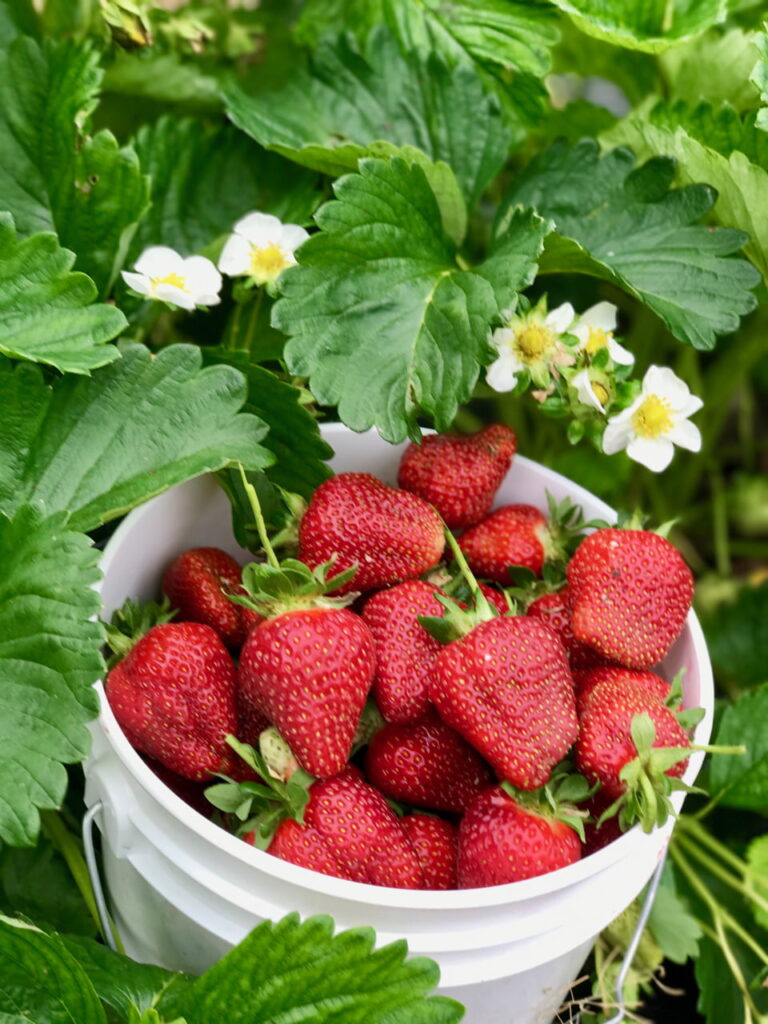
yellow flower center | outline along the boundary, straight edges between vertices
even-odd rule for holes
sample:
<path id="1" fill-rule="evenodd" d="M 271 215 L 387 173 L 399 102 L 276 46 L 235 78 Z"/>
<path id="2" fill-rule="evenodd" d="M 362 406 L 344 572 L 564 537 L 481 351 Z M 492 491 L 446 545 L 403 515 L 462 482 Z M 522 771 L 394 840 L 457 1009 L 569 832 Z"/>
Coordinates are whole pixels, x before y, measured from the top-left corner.
<path id="1" fill-rule="evenodd" d="M 150 278 L 151 289 L 154 291 L 159 285 L 167 285 L 175 287 L 185 292 L 189 291 L 186 284 L 186 279 L 177 273 L 173 272 L 161 277 Z"/>
<path id="2" fill-rule="evenodd" d="M 612 332 L 606 332 L 601 328 L 589 327 L 589 333 L 585 347 L 586 352 L 591 356 L 595 355 L 599 350 L 607 345 L 612 336 Z"/>
<path id="3" fill-rule="evenodd" d="M 600 382 L 592 381 L 593 392 L 600 403 L 604 408 L 606 406 L 609 396 L 607 388 Z"/>
<path id="4" fill-rule="evenodd" d="M 531 324 L 515 329 L 515 346 L 520 359 L 524 362 L 531 363 L 541 359 L 545 355 L 554 349 L 555 335 L 553 331 L 541 324 Z"/>
<path id="5" fill-rule="evenodd" d="M 634 413 L 632 417 L 632 425 L 634 430 L 639 437 L 654 439 L 669 432 L 673 425 L 671 405 L 666 399 L 653 394 L 646 397 Z"/>
<path id="6" fill-rule="evenodd" d="M 257 284 L 261 284 L 274 281 L 291 262 L 284 251 L 279 245 L 272 243 L 262 247 L 252 247 L 249 262 L 249 274 L 255 280 Z"/>

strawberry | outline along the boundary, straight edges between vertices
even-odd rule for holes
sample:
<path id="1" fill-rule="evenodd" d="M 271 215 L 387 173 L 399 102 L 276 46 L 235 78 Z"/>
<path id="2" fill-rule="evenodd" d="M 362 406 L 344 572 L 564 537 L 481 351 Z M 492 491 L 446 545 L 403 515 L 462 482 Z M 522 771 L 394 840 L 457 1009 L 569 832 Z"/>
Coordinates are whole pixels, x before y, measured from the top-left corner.
<path id="1" fill-rule="evenodd" d="M 214 547 L 200 547 L 187 550 L 175 558 L 165 571 L 161 588 L 172 605 L 179 610 L 178 620 L 204 623 L 217 631 L 228 648 L 238 650 L 249 630 L 260 619 L 254 611 L 232 603 L 227 596 L 227 591 L 241 591 L 241 567 L 229 553 Z"/>
<path id="2" fill-rule="evenodd" d="M 300 824 L 292 818 L 285 818 L 278 825 L 268 851 L 274 856 L 302 867 L 335 877 L 350 880 L 363 880 L 358 874 L 333 852 L 323 837 L 316 829 Z M 255 840 L 255 832 L 248 832 L 243 838 L 252 844 Z"/>
<path id="3" fill-rule="evenodd" d="M 441 615 L 444 609 L 435 595 L 440 592 L 438 588 L 422 580 L 410 580 L 378 592 L 369 597 L 362 610 L 362 617 L 370 630 L 375 642 L 377 663 L 372 692 L 381 713 L 387 721 L 398 722 L 414 721 L 424 713 L 429 705 L 428 688 L 429 671 L 441 647 L 440 642 L 430 635 L 418 621 L 417 615 Z"/>
<path id="4" fill-rule="evenodd" d="M 671 694 L 671 685 L 660 676 L 647 670 L 633 670 L 618 666 L 604 666 L 588 670 L 574 671 L 573 676 L 576 691 L 577 711 L 580 717 L 589 705 L 593 694 L 604 684 L 635 687 L 665 703 Z"/>
<path id="5" fill-rule="evenodd" d="M 557 633 L 566 650 L 572 670 L 589 669 L 605 663 L 605 659 L 593 648 L 577 640 L 573 633 L 571 619 L 570 595 L 567 586 L 557 590 L 542 594 L 532 600 L 527 609 L 526 614 L 537 617 Z"/>
<path id="6" fill-rule="evenodd" d="M 230 774 L 237 771 L 237 763 L 224 737 L 237 731 L 234 663 L 218 634 L 208 625 L 190 622 L 160 624 L 151 628 L 108 673 L 105 688 L 110 705 L 127 738 L 136 749 L 151 756 L 177 774 L 196 781 L 207 780 L 212 772 Z"/>
<path id="7" fill-rule="evenodd" d="M 512 582 L 509 566 L 523 566 L 531 570 L 537 576 L 541 575 L 547 553 L 547 517 L 537 508 L 528 504 L 510 504 L 497 509 L 477 524 L 464 532 L 459 539 L 459 544 L 474 574 L 508 585 Z"/>
<path id="8" fill-rule="evenodd" d="M 450 822 L 427 814 L 413 813 L 400 819 L 401 826 L 416 852 L 423 874 L 423 888 L 430 890 L 448 890 L 457 888 L 456 867 L 458 844 L 458 828 Z"/>
<path id="9" fill-rule="evenodd" d="M 545 811 L 543 807 L 531 808 L 520 803 L 498 785 L 479 794 L 463 815 L 459 828 L 457 874 L 458 888 L 475 888 L 509 883 L 541 875 L 579 861 L 582 850 L 578 834 L 570 825 Z"/>
<path id="10" fill-rule="evenodd" d="M 517 445 L 515 433 L 503 424 L 493 424 L 470 436 L 436 434 L 424 436 L 419 444 L 410 443 L 401 457 L 398 476 L 399 486 L 418 495 L 436 508 L 444 521 L 450 528 L 465 528 L 478 522 L 490 511 L 495 495 L 511 464 Z"/>
<path id="11" fill-rule="evenodd" d="M 263 621 L 250 632 L 242 648 L 238 669 L 238 685 L 243 703 L 272 722 L 291 747 L 301 766 L 313 775 L 323 778 L 334 776 L 343 768 L 349 756 L 357 725 L 374 676 L 375 662 L 375 645 L 369 629 L 359 616 L 344 608 L 313 607 L 289 610 Z"/>
<path id="12" fill-rule="evenodd" d="M 365 755 L 365 772 L 369 781 L 388 797 L 423 808 L 461 813 L 480 791 L 495 781 L 490 769 L 474 749 L 433 712 L 414 723 L 386 725 L 373 736 Z"/>
<path id="13" fill-rule="evenodd" d="M 691 572 L 680 554 L 668 540 L 651 531 L 611 528 L 597 530 L 582 540 L 566 567 L 572 606 L 572 630 L 578 640 L 591 646 L 607 659 L 635 669 L 651 668 L 663 658 L 682 629 L 692 601 L 694 584 Z"/>
<path id="14" fill-rule="evenodd" d="M 498 775 L 524 790 L 537 788 L 546 782 L 554 765 L 564 757 L 576 739 L 578 729 L 572 680 L 565 651 L 557 636 L 546 626 L 531 616 L 496 617 L 479 624 L 464 636 L 448 643 L 439 654 L 431 673 L 430 696 L 442 719 L 481 753 Z"/>
<path id="15" fill-rule="evenodd" d="M 343 877 L 366 883 L 401 888 L 420 888 L 423 884 L 423 876 L 417 854 L 402 828 L 400 821 L 381 794 L 365 782 L 354 768 L 349 767 L 333 778 L 313 782 L 309 789 L 309 801 L 304 809 L 303 824 L 298 826 L 284 822 L 279 825 L 268 851 L 296 863 L 319 870 L 316 864 L 323 863 L 323 847 L 326 852 L 325 868 L 331 867 L 335 859 L 340 865 Z M 306 830 L 309 834 L 301 843 L 298 829 Z"/>
<path id="16" fill-rule="evenodd" d="M 312 568 L 334 559 L 334 571 L 341 572 L 353 566 L 357 567 L 353 579 L 339 588 L 339 593 L 371 590 L 423 574 L 439 563 L 444 547 L 443 525 L 435 510 L 417 495 L 388 486 L 368 473 L 342 473 L 323 482 L 314 492 L 299 525 L 299 559 Z"/>
<path id="17" fill-rule="evenodd" d="M 691 744 L 688 736 L 676 716 L 647 685 L 618 675 L 594 687 L 581 715 L 579 736 L 575 748 L 575 761 L 579 771 L 593 784 L 600 783 L 600 798 L 616 802 L 609 810 L 620 812 L 620 825 L 624 829 L 639 821 L 646 832 L 665 821 L 671 809 L 668 793 L 676 787 L 673 780 L 684 773 Z"/>

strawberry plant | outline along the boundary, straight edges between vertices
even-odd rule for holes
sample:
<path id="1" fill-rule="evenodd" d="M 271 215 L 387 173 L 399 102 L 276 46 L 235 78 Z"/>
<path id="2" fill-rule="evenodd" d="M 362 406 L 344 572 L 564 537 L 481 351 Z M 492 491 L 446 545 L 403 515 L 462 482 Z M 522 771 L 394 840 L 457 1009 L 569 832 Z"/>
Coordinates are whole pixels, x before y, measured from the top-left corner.
<path id="1" fill-rule="evenodd" d="M 768 26 L 755 0 L 695 0 L 635 5 L 612 0 L 237 0 L 0 0 L 0 771 L 0 1017 L 10 1020 L 192 1024 L 222 1017 L 247 1024 L 301 1014 L 331 1021 L 336 1000 L 357 1020 L 458 1021 L 461 1008 L 435 995 L 436 969 L 360 929 L 336 932 L 325 917 L 264 924 L 199 979 L 134 962 L 106 948 L 79 843 L 84 761 L 107 667 L 98 583 L 100 550 L 124 514 L 186 479 L 213 473 L 232 502 L 234 537 L 256 553 L 266 525 L 286 548 L 287 583 L 261 564 L 250 599 L 227 559 L 200 547 L 166 575 L 165 589 L 187 622 L 145 623 L 108 685 L 136 747 L 185 766 L 187 799 L 200 800 L 198 779 L 218 770 L 258 793 L 260 784 L 224 739 L 232 733 L 255 745 L 269 717 L 306 726 L 302 688 L 290 671 L 265 693 L 257 641 L 240 664 L 249 681 L 237 691 L 233 658 L 248 637 L 328 622 L 327 687 L 359 660 L 353 691 L 317 725 L 334 758 L 309 761 L 324 788 L 355 745 L 357 719 L 370 689 L 388 722 L 366 755 L 385 778 L 398 755 L 452 759 L 459 782 L 396 779 L 394 800 L 466 800 L 491 763 L 514 791 L 495 786 L 463 831 L 442 817 L 379 811 L 413 881 L 439 889 L 461 877 L 504 876 L 485 854 L 493 818 L 494 851 L 519 846 L 515 831 L 562 840 L 551 865 L 567 863 L 580 843 L 543 784 L 575 742 L 590 782 L 606 767 L 588 746 L 616 712 L 614 659 L 625 664 L 624 717 L 612 784 L 575 805 L 594 849 L 616 837 L 616 819 L 601 820 L 611 803 L 663 805 L 684 760 L 689 726 L 672 697 L 640 686 L 681 628 L 693 589 L 719 685 L 715 742 L 744 751 L 707 759 L 699 793 L 688 795 L 640 947 L 622 984 L 629 1014 L 659 1020 L 760 1024 L 768 1018 L 768 679 L 768 489 L 766 482 L 768 203 Z M 569 561 L 581 524 L 514 505 L 495 524 L 491 496 L 517 451 L 577 481 L 622 512 L 642 512 L 668 533 L 599 527 Z M 639 911 L 632 907 L 602 935 L 562 1018 L 602 1024 L 615 1014 L 613 987 Z M 375 466 L 333 477 L 319 424 L 334 421 L 411 445 L 399 479 L 378 480 Z M 162 722 L 146 702 L 179 635 L 195 634 L 219 717 L 201 714 L 198 699 L 174 679 Z M 526 741 L 529 704 L 506 702 L 498 665 L 512 665 L 519 688 L 550 704 L 555 723 L 545 757 Z M 313 803 L 308 823 L 285 817 L 279 843 L 327 865 L 347 857 L 327 847 Z M 500 591 L 450 578 L 441 518 L 464 533 L 459 549 Z M 340 583 L 343 598 L 388 584 L 356 612 L 322 605 L 329 575 L 365 567 Z M 486 620 L 455 635 L 455 605 Z M 469 695 L 454 682 L 465 670 L 488 684 Z M 524 593 L 509 564 L 526 565 L 538 578 Z M 417 627 L 420 615 L 443 621 L 439 640 Z M 652 611 L 640 635 L 630 626 L 638 608 Z M 188 748 L 190 723 L 209 760 Z M 372 662 L 400 638 L 385 670 Z M 263 522 L 255 523 L 249 487 L 258 493 Z M 664 977 L 688 993 L 675 1000 Z"/>

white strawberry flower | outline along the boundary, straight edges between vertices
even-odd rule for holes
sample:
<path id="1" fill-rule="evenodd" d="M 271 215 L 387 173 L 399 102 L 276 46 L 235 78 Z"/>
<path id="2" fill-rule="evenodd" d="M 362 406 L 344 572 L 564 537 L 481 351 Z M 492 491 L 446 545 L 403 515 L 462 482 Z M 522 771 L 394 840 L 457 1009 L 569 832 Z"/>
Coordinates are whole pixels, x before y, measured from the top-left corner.
<path id="1" fill-rule="evenodd" d="M 149 299 L 163 301 L 186 310 L 192 310 L 199 306 L 211 306 L 219 303 L 222 278 L 215 266 L 208 258 L 196 255 L 184 258 L 173 249 L 165 246 L 153 246 L 144 250 L 136 261 L 133 271 L 121 271 L 122 277 L 130 288 Z"/>
<path id="2" fill-rule="evenodd" d="M 601 347 L 607 346 L 609 355 L 613 362 L 620 365 L 631 365 L 634 361 L 635 356 L 615 340 L 613 333 L 617 325 L 617 307 L 609 302 L 603 301 L 594 305 L 579 315 L 569 332 L 579 339 L 578 349 L 593 357 Z"/>
<path id="3" fill-rule="evenodd" d="M 275 216 L 259 212 L 250 212 L 235 223 L 232 234 L 227 239 L 218 262 L 219 270 L 230 276 L 248 276 L 258 285 L 269 284 L 275 281 L 286 268 L 296 264 L 295 251 L 309 236 L 305 229 L 295 224 L 284 224 Z"/>
<path id="4" fill-rule="evenodd" d="M 644 377 L 640 396 L 628 407 L 608 421 L 603 438 L 603 451 L 609 455 L 625 449 L 629 457 L 655 472 L 663 471 L 673 459 L 674 444 L 695 452 L 701 449 L 701 435 L 699 429 L 687 419 L 703 406 L 702 400 L 691 393 L 686 383 L 676 376 L 670 368 L 654 366 L 650 366 Z"/>
<path id="5" fill-rule="evenodd" d="M 588 369 L 584 369 L 573 376 L 570 382 L 571 386 L 575 389 L 578 400 L 583 404 L 603 413 L 609 396 L 607 390 L 603 384 L 598 381 L 592 381 Z"/>
<path id="6" fill-rule="evenodd" d="M 573 361 L 559 340 L 561 335 L 567 331 L 574 320 L 575 313 L 571 303 L 565 303 L 546 313 L 539 306 L 520 317 L 513 317 L 506 327 L 496 329 L 489 340 L 498 352 L 498 358 L 486 369 L 486 380 L 493 389 L 500 392 L 510 391 L 515 387 L 518 375 L 527 369 L 535 382 L 545 386 L 553 366 L 566 365 Z"/>

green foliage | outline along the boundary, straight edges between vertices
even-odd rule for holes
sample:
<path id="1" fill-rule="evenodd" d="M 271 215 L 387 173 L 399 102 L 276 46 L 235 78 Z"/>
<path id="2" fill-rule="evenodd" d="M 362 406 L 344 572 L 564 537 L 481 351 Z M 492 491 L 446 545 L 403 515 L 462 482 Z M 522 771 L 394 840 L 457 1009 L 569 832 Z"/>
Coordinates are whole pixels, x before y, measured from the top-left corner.
<path id="1" fill-rule="evenodd" d="M 671 190 L 675 169 L 674 161 L 658 157 L 637 168 L 631 151 L 619 147 L 601 158 L 595 141 L 584 140 L 572 148 L 557 143 L 537 157 L 514 182 L 501 207 L 497 223 L 502 231 L 515 207 L 527 205 L 554 222 L 556 234 L 548 237 L 540 264 L 540 273 L 585 273 L 610 281 L 646 303 L 664 322 L 676 337 L 698 348 L 712 348 L 716 335 L 737 329 L 741 317 L 757 305 L 751 290 L 760 280 L 753 267 L 743 259 L 727 258 L 744 244 L 748 237 L 739 231 L 696 224 L 710 211 L 716 197 L 711 187 L 699 184 Z"/>
<path id="2" fill-rule="evenodd" d="M 0 57 L 0 149 L 3 153 L 0 181 L 1 206 L 12 214 L 21 233 L 56 230 L 60 243 L 76 252 L 76 266 L 92 277 L 100 293 L 107 294 L 116 276 L 135 228 L 148 203 L 148 183 L 140 170 L 135 153 L 128 147 L 120 147 L 111 132 L 103 130 L 91 137 L 84 133 L 83 125 L 94 106 L 100 79 L 97 53 L 87 44 L 45 42 L 42 47 L 29 37 L 19 37 Z"/>
<path id="3" fill-rule="evenodd" d="M 7 356 L 43 363 L 67 372 L 84 374 L 119 357 L 117 348 L 106 343 L 117 335 L 125 325 L 125 317 L 114 307 L 94 302 L 96 291 L 92 281 L 84 274 L 70 271 L 75 255 L 58 245 L 55 235 L 43 231 L 21 241 L 17 238 L 12 217 L 0 212 L 0 352 Z"/>
<path id="4" fill-rule="evenodd" d="M 757 91 L 755 84 L 747 78 L 747 71 L 756 59 L 758 41 L 755 33 L 735 27 L 723 32 L 711 31 L 684 44 L 668 50 L 662 54 L 659 61 L 670 97 L 694 105 L 704 100 L 716 103 L 728 102 L 740 111 L 750 109 L 756 105 Z"/>
<path id="5" fill-rule="evenodd" d="M 95 934 L 95 924 L 64 859 L 52 844 L 42 835 L 35 846 L 22 848 L 6 846 L 0 847 L 0 912 L 11 915 L 23 916 L 40 927 L 91 937 Z"/>
<path id="6" fill-rule="evenodd" d="M 678 893 L 675 881 L 675 876 L 669 865 L 665 865 L 661 883 L 651 909 L 648 925 L 651 933 L 659 945 L 665 957 L 676 963 L 684 963 L 689 958 L 695 958 L 699 950 L 699 943 L 703 934 L 700 924 L 692 914 L 688 902 Z"/>
<path id="7" fill-rule="evenodd" d="M 768 582 L 757 586 L 746 586 L 740 589 L 734 601 L 730 602 L 702 616 L 710 655 L 721 679 L 747 687 L 757 685 L 766 679 L 768 660 L 768 640 L 765 625 L 768 614 Z"/>
<path id="8" fill-rule="evenodd" d="M 570 15 L 581 30 L 602 40 L 629 48 L 654 53 L 661 52 L 681 41 L 698 35 L 714 24 L 723 20 L 726 10 L 726 0 L 635 0 L 630 4 L 620 0 L 553 0 L 556 6 Z"/>
<path id="9" fill-rule="evenodd" d="M 531 281 L 544 230 L 540 221 L 527 214 L 517 216 L 487 261 L 465 271 L 457 266 L 455 246 L 441 229 L 437 202 L 420 167 L 409 167 L 401 160 L 361 160 L 359 173 L 342 178 L 335 186 L 337 199 L 323 207 L 316 217 L 321 230 L 300 248 L 300 266 L 285 273 L 283 295 L 274 308 L 273 323 L 291 336 L 284 353 L 291 372 L 307 377 L 318 402 L 337 406 L 343 422 L 358 431 L 375 425 L 389 441 L 417 435 L 416 417 L 420 409 L 431 415 L 441 430 L 450 424 L 460 403 L 468 398 L 482 366 L 492 358 L 486 339 L 489 326 L 502 308 L 514 308 L 517 291 Z"/>
<path id="10" fill-rule="evenodd" d="M 758 127 L 768 132 L 768 110 L 766 106 L 768 102 L 768 23 L 764 23 L 765 31 L 758 33 L 755 42 L 759 56 L 750 76 L 750 82 L 759 90 L 762 106 L 758 113 L 757 121 Z"/>
<path id="11" fill-rule="evenodd" d="M 721 718 L 715 742 L 720 745 L 743 744 L 747 749 L 743 755 L 714 756 L 710 770 L 711 795 L 724 805 L 768 813 L 768 732 L 765 727 L 768 714 L 768 682 L 753 691 L 744 693 L 732 704 L 726 707 Z"/>
<path id="12" fill-rule="evenodd" d="M 229 367 L 203 367 L 199 348 L 174 344 L 153 357 L 143 346 L 127 347 L 121 360 L 88 378 L 65 377 L 49 387 L 35 368 L 20 365 L 15 372 L 0 367 L 0 404 L 8 415 L 0 430 L 0 507 L 13 511 L 27 500 L 43 500 L 49 510 L 68 510 L 72 527 L 87 530 L 111 519 L 177 483 L 239 460 L 254 470 L 271 462 L 271 456 L 261 445 L 266 426 L 254 416 L 238 412 L 247 394 L 243 376 Z"/>
<path id="13" fill-rule="evenodd" d="M 134 144 L 143 170 L 150 175 L 152 206 L 139 228 L 131 250 L 135 256 L 148 245 L 167 245 L 185 254 L 197 252 L 229 232 L 237 219 L 253 209 L 268 212 L 287 222 L 306 224 L 320 199 L 315 175 L 264 150 L 232 126 L 210 128 L 193 119 L 166 116 L 140 130 Z"/>
<path id="14" fill-rule="evenodd" d="M 486 93 L 475 71 L 463 64 L 452 68 L 439 57 L 405 56 L 387 30 L 380 29 L 371 34 L 364 55 L 357 53 L 346 36 L 322 41 L 312 56 L 309 71 L 299 70 L 282 90 L 250 97 L 237 87 L 226 91 L 227 111 L 236 124 L 267 148 L 301 164 L 334 176 L 356 168 L 359 158 L 382 151 L 381 144 L 416 147 L 433 162 L 445 161 L 452 169 L 468 204 L 472 206 L 501 168 L 508 151 L 510 136 L 495 96 Z"/>
<path id="15" fill-rule="evenodd" d="M 39 506 L 19 505 L 11 516 L 0 515 L 0 629 L 0 691 L 3 695 L 3 714 L 0 723 L 0 769 L 6 790 L 0 809 L 0 839 L 13 845 L 33 845 L 39 828 L 38 810 L 59 807 L 68 781 L 64 765 L 81 761 L 89 749 L 89 736 L 85 724 L 97 713 L 97 698 L 92 686 L 104 667 L 99 651 L 104 632 L 95 619 L 100 601 L 92 587 L 98 578 L 96 554 L 86 537 L 69 529 L 65 512 L 46 515 Z"/>
<path id="16" fill-rule="evenodd" d="M 746 856 L 747 862 L 759 878 L 763 879 L 762 883 L 758 881 L 753 882 L 755 892 L 764 902 L 768 904 L 768 834 L 764 834 L 755 839 L 748 845 Z M 755 907 L 755 919 L 758 925 L 764 929 L 768 930 L 768 909 L 764 906 Z"/>

